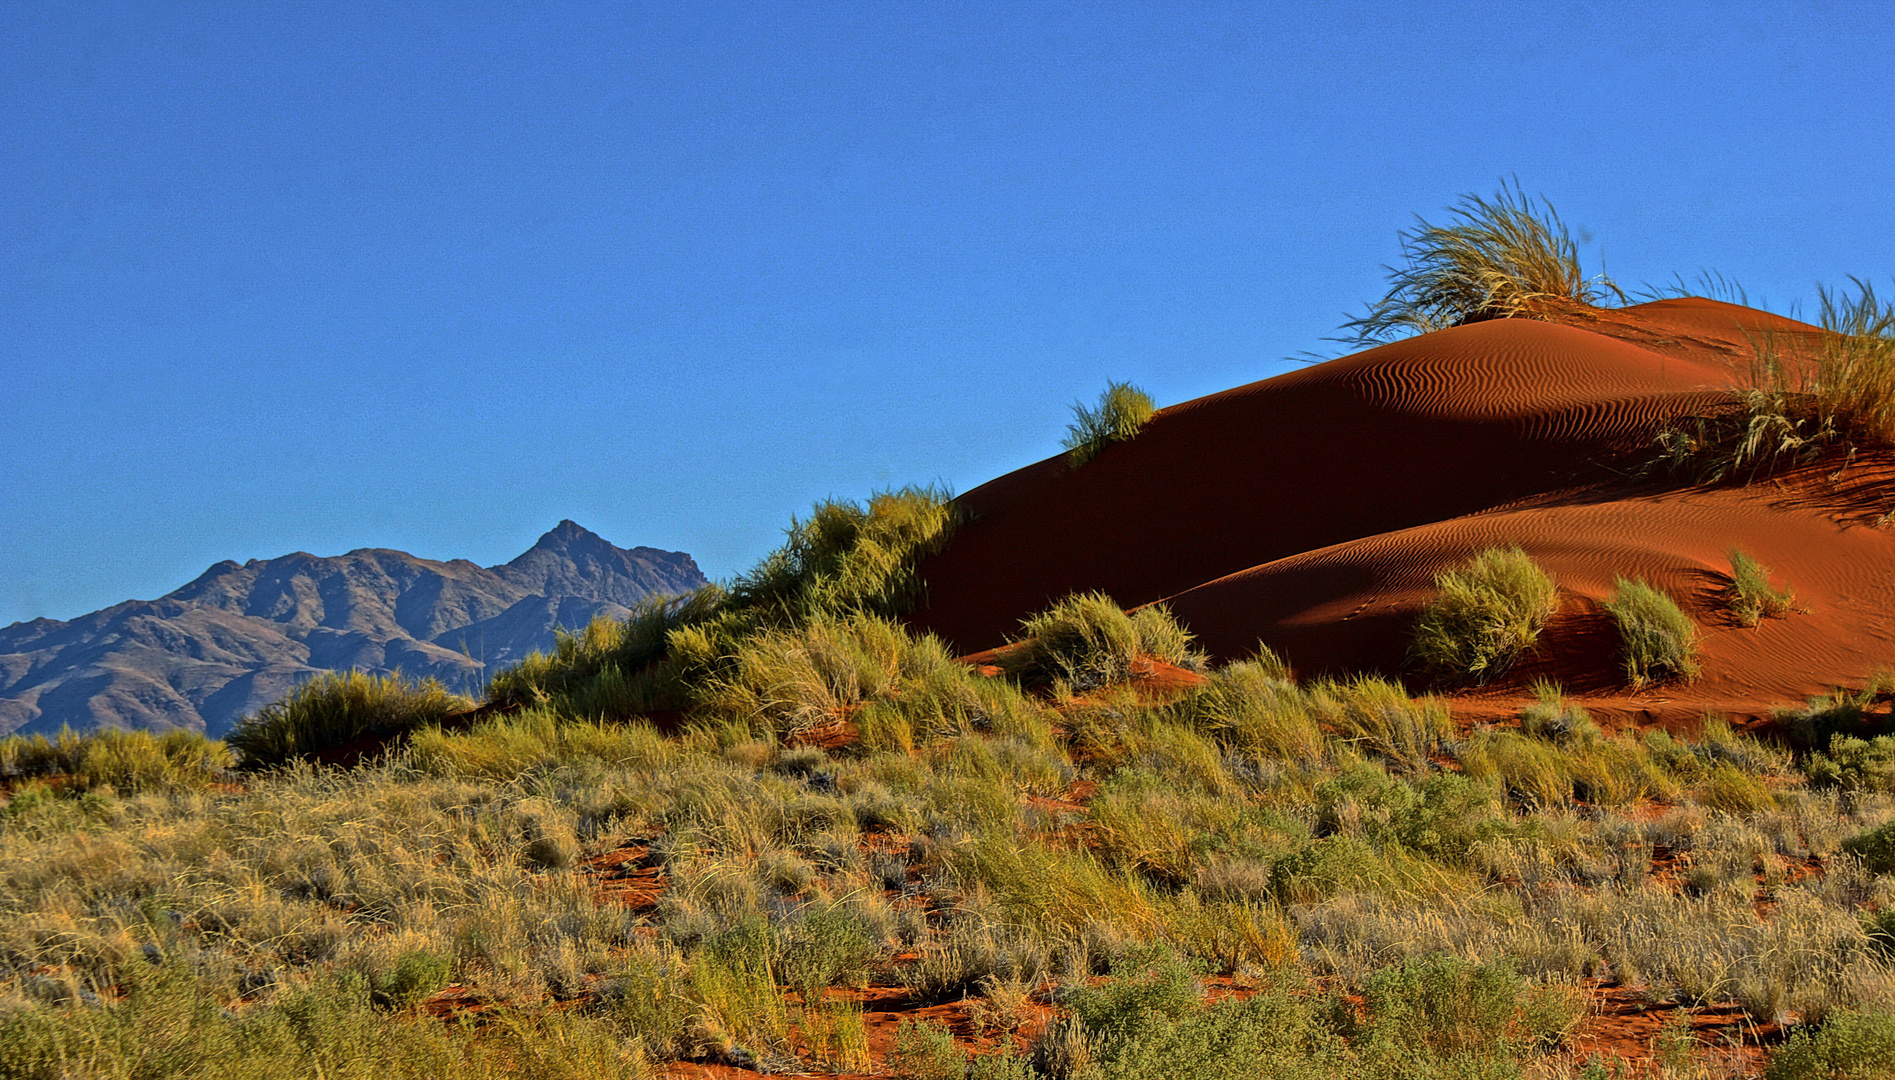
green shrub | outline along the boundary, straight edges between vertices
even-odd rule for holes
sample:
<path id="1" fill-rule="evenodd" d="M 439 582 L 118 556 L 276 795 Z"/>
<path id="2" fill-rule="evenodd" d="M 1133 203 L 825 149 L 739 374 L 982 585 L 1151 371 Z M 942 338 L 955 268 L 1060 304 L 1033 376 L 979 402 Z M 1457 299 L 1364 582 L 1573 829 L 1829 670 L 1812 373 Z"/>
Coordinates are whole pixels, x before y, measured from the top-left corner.
<path id="1" fill-rule="evenodd" d="M 240 720 L 226 742 L 240 754 L 243 768 L 262 768 L 316 755 L 364 739 L 387 739 L 401 736 L 471 708 L 471 702 L 449 692 L 434 678 L 414 684 L 397 675 L 383 676 L 353 671 L 338 673 L 323 673 L 303 683 L 282 700 Z"/>
<path id="2" fill-rule="evenodd" d="M 1070 595 L 1052 607 L 1023 621 L 1017 640 L 1022 644 L 1004 653 L 1000 664 L 1017 679 L 1028 684 L 1062 680 L 1076 690 L 1090 689 L 1128 678 L 1134 660 L 1144 655 L 1170 663 L 1200 665 L 1202 658 L 1188 650 L 1193 635 L 1182 627 L 1163 604 L 1148 605 L 1129 615 L 1105 592 Z"/>
<path id="3" fill-rule="evenodd" d="M 1813 1032 L 1803 1027 L 1793 1032 L 1788 1040 L 1774 1053 L 1764 1075 L 1769 1080 L 1888 1080 L 1895 1075 L 1895 1015 L 1885 1013 L 1841 1012 L 1830 1016 Z"/>
<path id="4" fill-rule="evenodd" d="M 898 1080 L 964 1080 L 968 1065 L 968 1056 L 957 1044 L 951 1032 L 937 1024 L 924 1021 L 903 1020 L 897 1030 L 894 1044 L 888 1055 L 887 1065 Z"/>
<path id="5" fill-rule="evenodd" d="M 1895 820 L 1856 834 L 1844 840 L 1841 846 L 1842 851 L 1858 857 L 1869 872 L 1880 874 L 1895 874 Z"/>
<path id="6" fill-rule="evenodd" d="M 1642 581 L 1617 578 L 1615 595 L 1603 605 L 1618 627 L 1626 677 L 1635 686 L 1676 679 L 1687 680 L 1696 676 L 1699 670 L 1696 657 L 1698 635 L 1695 625 L 1670 596 Z"/>
<path id="7" fill-rule="evenodd" d="M 1832 736 L 1827 753 L 1812 753 L 1801 764 L 1811 786 L 1816 788 L 1837 787 L 1850 791 L 1872 791 L 1895 792 L 1895 736 L 1880 735 L 1868 740 L 1838 734 Z"/>
<path id="8" fill-rule="evenodd" d="M 1414 960 L 1371 974 L 1361 987 L 1368 1019 L 1365 1035 L 1370 1040 L 1411 1048 L 1424 1047 L 1440 1056 L 1503 1051 L 1519 1040 L 1516 1024 L 1525 985 L 1507 961 L 1478 964 L 1443 955 Z"/>
<path id="9" fill-rule="evenodd" d="M 1518 546 L 1482 550 L 1462 569 L 1444 572 L 1434 579 L 1437 596 L 1420 615 L 1410 648 L 1411 661 L 1444 681 L 1486 682 L 1508 670 L 1524 651 L 1533 645 L 1557 606 L 1557 589 L 1550 577 Z"/>
<path id="10" fill-rule="evenodd" d="M 388 970 L 375 976 L 372 981 L 372 998 L 376 1004 L 395 1009 L 410 1009 L 449 983 L 452 969 L 451 961 L 424 950 L 416 950 L 402 954 Z"/>
<path id="11" fill-rule="evenodd" d="M 1744 626 L 1755 626 L 1764 617 L 1779 618 L 1790 612 L 1795 596 L 1789 588 L 1775 589 L 1769 584 L 1770 570 L 1740 549 L 1734 548 L 1729 552 L 1732 568 L 1732 583 L 1726 594 L 1726 605 L 1731 612 Z"/>
<path id="12" fill-rule="evenodd" d="M 820 615 L 842 616 L 854 613 L 898 615 L 909 609 L 921 596 L 923 585 L 915 570 L 919 560 L 943 547 L 961 520 L 961 511 L 948 491 L 931 487 L 909 487 L 872 494 L 865 506 L 844 499 L 818 502 L 807 519 L 792 520 L 784 545 L 733 584 L 729 598 L 736 608 L 756 610 L 771 618 L 797 621 Z"/>
<path id="13" fill-rule="evenodd" d="M 143 731 L 100 730 L 83 736 L 64 728 L 54 740 L 41 735 L 0 738 L 0 779 L 63 777 L 62 790 L 83 792 L 108 787 L 125 796 L 138 792 L 205 788 L 232 760 L 225 745 L 194 732 L 175 730 L 159 734 Z"/>
<path id="14" fill-rule="evenodd" d="M 1089 407 L 1077 402 L 1072 407 L 1075 419 L 1063 441 L 1069 461 L 1075 467 L 1086 463 L 1112 444 L 1132 439 L 1155 413 L 1154 401 L 1147 394 L 1128 383 L 1111 382 L 1102 394 L 1097 407 Z"/>
<path id="15" fill-rule="evenodd" d="M 1364 315 L 1344 323 L 1342 341 L 1365 349 L 1411 335 L 1488 319 L 1514 317 L 1549 318 L 1564 310 L 1601 305 L 1610 296 L 1624 296 L 1605 278 L 1586 279 L 1579 265 L 1576 248 L 1554 209 L 1543 200 L 1537 205 L 1517 189 L 1504 186 L 1491 201 L 1469 194 L 1450 210 L 1455 223 L 1438 227 L 1418 218 L 1418 230 L 1399 234 L 1406 266 L 1390 269 L 1391 290 Z"/>

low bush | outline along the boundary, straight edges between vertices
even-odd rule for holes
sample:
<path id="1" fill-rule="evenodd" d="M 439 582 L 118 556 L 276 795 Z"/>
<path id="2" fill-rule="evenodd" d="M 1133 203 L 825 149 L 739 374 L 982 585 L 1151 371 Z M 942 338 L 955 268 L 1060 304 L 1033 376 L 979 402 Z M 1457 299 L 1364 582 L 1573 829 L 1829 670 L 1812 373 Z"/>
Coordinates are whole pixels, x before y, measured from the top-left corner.
<path id="1" fill-rule="evenodd" d="M 1421 612 L 1409 651 L 1411 662 L 1444 682 L 1465 681 L 1480 684 L 1506 672 L 1535 642 L 1556 608 L 1557 592 L 1552 579 L 1518 546 L 1482 550 L 1462 569 L 1444 572 L 1435 578 L 1437 597 Z"/>
<path id="2" fill-rule="evenodd" d="M 1872 873 L 1883 874 L 1895 874 L 1895 821 L 1890 821 L 1877 827 L 1860 832 L 1844 840 L 1841 849 L 1859 859 L 1865 869 Z"/>
<path id="3" fill-rule="evenodd" d="M 226 741 L 241 757 L 242 767 L 254 769 L 312 757 L 363 739 L 387 739 L 401 736 L 471 708 L 471 702 L 448 691 L 433 678 L 415 684 L 397 675 L 383 676 L 353 671 L 338 673 L 323 673 L 303 683 L 282 700 L 240 720 Z"/>
<path id="4" fill-rule="evenodd" d="M 1082 403 L 1072 405 L 1074 419 L 1063 442 L 1070 464 L 1076 467 L 1086 463 L 1112 444 L 1132 439 L 1156 412 L 1154 402 L 1147 394 L 1128 383 L 1111 382 L 1095 407 L 1088 407 Z"/>
<path id="5" fill-rule="evenodd" d="M 1886 1080 L 1895 1075 L 1895 1014 L 1847 1011 L 1829 1017 L 1813 1031 L 1799 1027 L 1776 1052 L 1764 1074 L 1767 1080 Z"/>
<path id="6" fill-rule="evenodd" d="M 1741 549 L 1733 548 L 1730 553 L 1732 568 L 1732 583 L 1726 594 L 1726 604 L 1731 613 L 1745 626 L 1755 626 L 1763 617 L 1780 618 L 1790 612 L 1795 596 L 1788 587 L 1777 589 L 1770 586 L 1770 570 Z"/>
<path id="7" fill-rule="evenodd" d="M 1144 655 L 1169 663 L 1199 666 L 1203 659 L 1188 648 L 1194 635 L 1180 625 L 1163 604 L 1148 605 L 1129 615 L 1105 592 L 1070 595 L 1052 607 L 1023 621 L 1016 640 L 1021 644 L 1003 654 L 1001 664 L 1012 676 L 1029 685 L 1061 680 L 1075 690 L 1087 690 L 1129 677 L 1133 661 Z"/>
<path id="8" fill-rule="evenodd" d="M 1696 676 L 1699 670 L 1696 657 L 1698 635 L 1695 625 L 1670 596 L 1643 581 L 1618 578 L 1615 595 L 1603 604 L 1614 620 L 1619 633 L 1625 676 L 1635 686 L 1671 680 L 1687 680 Z"/>
<path id="9" fill-rule="evenodd" d="M 0 779 L 62 778 L 61 789 L 67 791 L 89 791 L 109 787 L 123 796 L 143 791 L 201 789 L 207 787 L 221 770 L 232 764 L 226 745 L 193 732 L 176 730 L 162 733 L 106 729 L 83 735 L 64 729 L 53 740 L 41 735 L 0 737 Z"/>

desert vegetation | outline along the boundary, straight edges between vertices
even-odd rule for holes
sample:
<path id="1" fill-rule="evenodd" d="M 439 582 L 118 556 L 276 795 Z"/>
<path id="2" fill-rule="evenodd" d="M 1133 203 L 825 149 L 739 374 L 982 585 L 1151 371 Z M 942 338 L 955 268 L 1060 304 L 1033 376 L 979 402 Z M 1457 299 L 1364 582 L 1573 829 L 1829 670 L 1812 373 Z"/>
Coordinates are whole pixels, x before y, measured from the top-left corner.
<path id="1" fill-rule="evenodd" d="M 1399 235 L 1405 264 L 1389 268 L 1391 290 L 1361 316 L 1344 323 L 1341 341 L 1364 349 L 1416 334 L 1489 319 L 1569 317 L 1624 295 L 1604 276 L 1587 277 L 1581 268 L 1576 247 L 1551 204 L 1526 196 L 1518 187 L 1504 186 L 1490 199 L 1468 193 L 1450 211 L 1451 223 L 1436 226 L 1418 218 L 1416 230 Z"/>
<path id="2" fill-rule="evenodd" d="M 1732 569 L 1732 580 L 1726 595 L 1726 604 L 1732 615 L 1745 626 L 1755 626 L 1764 618 L 1782 618 L 1790 612 L 1795 599 L 1793 592 L 1787 586 L 1780 588 L 1772 586 L 1770 569 L 1742 550 L 1734 548 L 1729 553 Z"/>
<path id="3" fill-rule="evenodd" d="M 1700 482 L 1749 481 L 1832 455 L 1848 460 L 1864 450 L 1895 448 L 1895 302 L 1880 299 L 1869 282 L 1851 278 L 1852 289 L 1819 290 L 1821 334 L 1766 333 L 1752 336 L 1749 366 L 1724 409 L 1675 422 L 1659 433 L 1660 460 L 1675 472 Z"/>
<path id="4" fill-rule="evenodd" d="M 1112 444 L 1132 439 L 1156 411 L 1154 403 L 1148 394 L 1126 382 L 1110 382 L 1097 403 L 1090 407 L 1081 402 L 1072 405 L 1074 418 L 1063 441 L 1068 461 L 1074 466 L 1083 465 Z"/>
<path id="5" fill-rule="evenodd" d="M 1534 644 L 1557 607 L 1557 589 L 1551 578 L 1518 546 L 1507 548 L 1488 548 L 1476 554 L 1466 566 L 1435 576 L 1436 597 L 1420 615 L 1410 647 L 1411 662 L 1442 680 L 1483 683 L 1506 672 L 1521 655 Z"/>
<path id="6" fill-rule="evenodd" d="M 462 729 L 414 725 L 379 758 L 342 770 L 271 750 L 224 771 L 224 748 L 192 736 L 138 742 L 135 754 L 173 764 L 81 773 L 96 744 L 129 754 L 123 735 L 0 742 L 10 787 L 0 825 L 0 1076 L 378 1075 L 654 1075 L 669 1062 L 920 1077 L 1046 1078 L 1252 1075 L 1323 1076 L 1612 1076 L 1583 1041 L 1602 993 L 1625 994 L 1666 1015 L 1746 1017 L 1723 1049 L 1673 1028 L 1674 1075 L 1696 1075 L 1789 1025 L 1772 1076 L 1863 1075 L 1895 1020 L 1895 959 L 1888 941 L 1895 751 L 1859 737 L 1877 688 L 1786 713 L 1782 747 L 1709 723 L 1695 737 L 1606 732 L 1547 683 L 1514 727 L 1458 731 L 1443 703 L 1374 677 L 1297 684 L 1267 652 L 1158 691 L 1132 661 L 1194 661 L 1189 636 L 1161 607 L 1126 613 L 1096 594 L 1068 599 L 1022 627 L 1025 663 L 985 676 L 880 613 L 769 601 L 767 619 L 725 597 L 647 609 L 618 631 L 594 628 L 507 681 L 514 707 L 486 709 Z M 725 644 L 673 668 L 685 720 L 664 730 L 635 713 L 592 712 L 633 656 L 660 667 L 712 623 Z M 361 688 L 337 680 L 295 698 L 314 716 Z M 295 735 L 303 750 L 317 734 L 402 728 L 362 719 Z M 405 694 L 382 688 L 392 715 L 412 716 Z"/>
<path id="7" fill-rule="evenodd" d="M 1692 619 L 1682 611 L 1671 596 L 1640 579 L 1629 580 L 1618 578 L 1614 595 L 1603 604 L 1618 630 L 1626 679 L 1635 686 L 1670 680 L 1685 680 L 1695 677 L 1699 670 L 1696 658 L 1698 631 Z"/>

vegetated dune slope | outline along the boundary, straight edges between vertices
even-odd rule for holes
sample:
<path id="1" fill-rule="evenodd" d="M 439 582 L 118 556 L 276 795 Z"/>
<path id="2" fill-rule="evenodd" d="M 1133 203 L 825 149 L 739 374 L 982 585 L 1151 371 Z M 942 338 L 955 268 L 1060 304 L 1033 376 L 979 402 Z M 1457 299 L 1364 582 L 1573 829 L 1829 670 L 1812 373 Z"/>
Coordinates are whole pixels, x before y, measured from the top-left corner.
<path id="1" fill-rule="evenodd" d="M 1505 684 L 1466 697 L 1459 712 L 1518 698 L 1528 678 L 1551 676 L 1612 716 L 1674 719 L 1708 709 L 1752 715 L 1862 677 L 1895 657 L 1895 537 L 1840 486 L 1881 488 L 1887 465 L 1858 461 L 1840 485 L 1820 473 L 1742 488 L 1692 489 L 1627 476 L 1664 420 L 1719 404 L 1757 334 L 1808 335 L 1814 327 L 1712 300 L 1681 298 L 1612 311 L 1579 325 L 1505 319 L 1442 330 L 1161 410 L 1138 436 L 1075 470 L 1056 457 L 999 478 L 962 496 L 975 518 L 921 568 L 930 598 L 911 621 L 969 652 L 997 646 L 1022 618 L 1070 592 L 1101 589 L 1127 607 L 1165 600 L 1215 657 L 1238 658 L 1266 642 L 1305 675 L 1400 670 L 1408 634 L 1437 574 L 1492 544 L 1520 544 L 1562 587 L 1562 609 L 1537 651 Z M 1597 603 L 1612 594 L 1617 576 L 1644 577 L 1674 595 L 1701 624 L 1705 674 L 1693 684 L 1630 695 L 1618 671 L 1615 635 Z M 1745 629 L 1721 613 L 1733 545 L 1752 553 L 1795 589 L 1802 612 Z"/>

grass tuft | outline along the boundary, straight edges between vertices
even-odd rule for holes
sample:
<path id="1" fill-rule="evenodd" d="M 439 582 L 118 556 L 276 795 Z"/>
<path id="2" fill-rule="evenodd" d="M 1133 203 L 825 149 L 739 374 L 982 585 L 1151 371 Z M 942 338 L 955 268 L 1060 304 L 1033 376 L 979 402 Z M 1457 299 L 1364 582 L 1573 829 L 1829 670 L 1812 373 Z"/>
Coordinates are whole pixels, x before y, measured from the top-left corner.
<path id="1" fill-rule="evenodd" d="M 1696 662 L 1697 632 L 1695 625 L 1670 596 L 1643 581 L 1618 578 L 1615 596 L 1603 604 L 1619 628 L 1626 677 L 1635 686 L 1671 680 L 1687 680 L 1696 676 L 1700 668 Z"/>
<path id="2" fill-rule="evenodd" d="M 1732 569 L 1732 583 L 1727 593 L 1726 601 L 1728 609 L 1744 626 L 1755 626 L 1763 617 L 1780 618 L 1790 611 L 1795 598 L 1788 586 L 1778 590 L 1770 586 L 1770 570 L 1739 548 L 1730 550 Z"/>
<path id="3" fill-rule="evenodd" d="M 1164 604 L 1148 605 L 1129 615 L 1109 596 L 1102 592 L 1069 595 L 1047 610 L 1023 620 L 1018 638 L 1024 645 L 1004 655 L 1001 664 L 1024 684 L 1062 680 L 1080 692 L 1127 678 L 1134 660 L 1144 655 L 1170 663 L 1199 666 L 1203 659 L 1189 648 L 1194 636 L 1178 623 Z"/>
<path id="4" fill-rule="evenodd" d="M 1409 651 L 1410 661 L 1443 682 L 1464 681 L 1482 684 L 1506 672 L 1536 640 L 1557 607 L 1557 591 L 1554 582 L 1520 547 L 1488 548 L 1478 553 L 1464 568 L 1443 573 L 1434 578 L 1438 597 L 1421 613 Z"/>
<path id="5" fill-rule="evenodd" d="M 1153 400 L 1143 391 L 1126 382 L 1111 382 L 1094 408 L 1077 402 L 1072 406 L 1074 418 L 1063 441 L 1070 464 L 1076 467 L 1094 458 L 1109 445 L 1132 439 L 1156 411 Z"/>
<path id="6" fill-rule="evenodd" d="M 1548 318 L 1558 312 L 1603 305 L 1609 297 L 1624 297 L 1605 277 L 1587 278 L 1580 267 L 1576 247 L 1552 206 L 1504 185 L 1491 200 L 1468 193 L 1450 211 L 1453 223 L 1437 226 L 1417 218 L 1419 229 L 1399 234 L 1406 266 L 1389 268 L 1391 289 L 1363 315 L 1344 323 L 1342 342 L 1365 349 L 1408 336 L 1490 319 L 1519 317 Z"/>
<path id="7" fill-rule="evenodd" d="M 795 621 L 825 614 L 901 614 L 920 599 L 922 584 L 914 569 L 919 559 L 940 549 L 960 522 L 962 513 L 948 491 L 933 487 L 908 487 L 873 494 L 865 506 L 845 499 L 819 502 L 807 519 L 792 520 L 784 544 L 731 586 L 731 603 L 739 609 L 755 609 L 772 618 Z"/>
<path id="8" fill-rule="evenodd" d="M 1752 360 L 1745 384 L 1735 388 L 1726 408 L 1676 422 L 1658 434 L 1659 462 L 1667 468 L 1702 484 L 1731 480 L 1748 482 L 1836 451 L 1851 456 L 1862 450 L 1895 447 L 1895 301 L 1879 300 L 1869 282 L 1851 278 L 1855 291 L 1820 289 L 1822 336 L 1813 342 L 1765 334 L 1752 343 Z"/>
<path id="9" fill-rule="evenodd" d="M 90 791 L 108 787 L 125 796 L 139 792 L 202 789 L 209 786 L 219 771 L 231 765 L 231 755 L 224 744 L 193 732 L 178 730 L 160 733 L 106 729 L 83 735 L 65 729 L 53 740 L 41 735 L 0 738 L 0 779 L 10 780 L 61 777 L 65 790 Z"/>
<path id="10" fill-rule="evenodd" d="M 240 721 L 227 740 L 245 768 L 261 768 L 312 757 L 364 738 L 389 738 L 437 724 L 447 716 L 469 709 L 472 703 L 448 691 L 434 678 L 414 684 L 397 675 L 382 676 L 352 671 L 320 674 L 299 686 L 285 698 Z"/>

